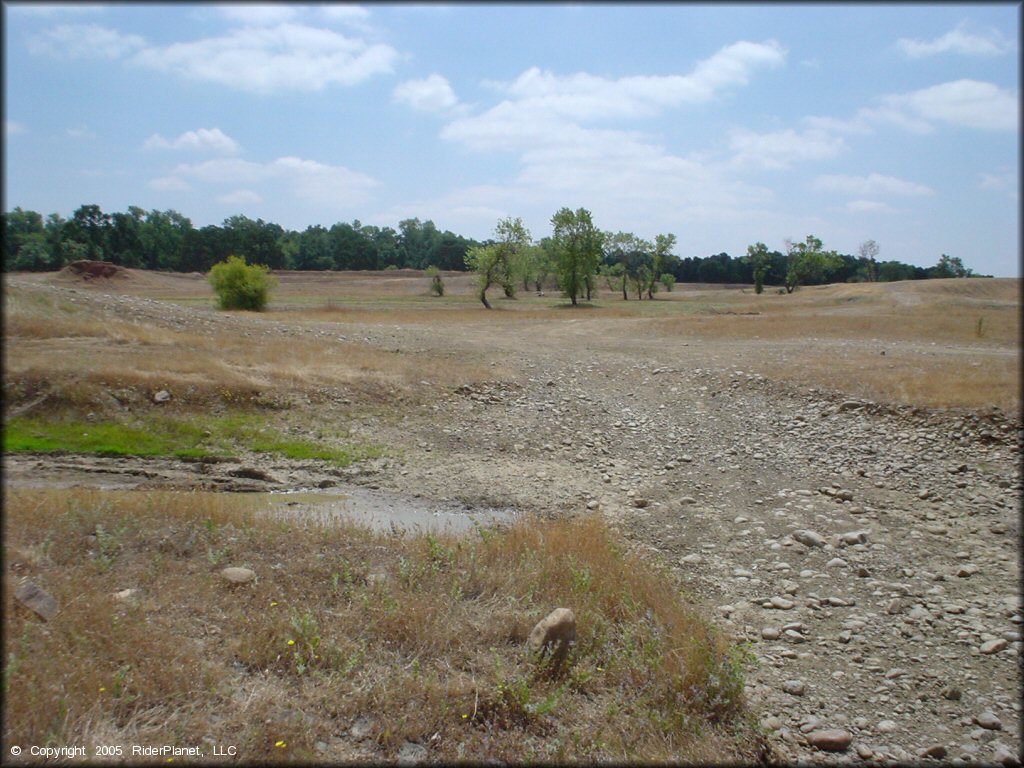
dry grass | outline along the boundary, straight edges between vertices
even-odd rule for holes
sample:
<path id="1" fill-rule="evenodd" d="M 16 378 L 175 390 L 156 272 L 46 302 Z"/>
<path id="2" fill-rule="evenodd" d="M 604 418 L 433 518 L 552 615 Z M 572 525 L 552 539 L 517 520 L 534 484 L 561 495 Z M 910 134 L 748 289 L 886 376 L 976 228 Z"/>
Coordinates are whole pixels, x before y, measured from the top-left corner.
<path id="1" fill-rule="evenodd" d="M 259 514 L 247 501 L 214 494 L 49 492 L 17 490 L 6 501 L 5 557 L 12 574 L 5 586 L 5 744 L 40 744 L 166 744 L 236 747 L 243 762 L 352 759 L 356 746 L 340 738 L 360 715 L 372 718 L 371 741 L 379 758 L 394 759 L 405 740 L 424 744 L 436 760 L 741 761 L 756 759 L 760 741 L 750 729 L 743 709 L 741 657 L 658 571 L 619 550 L 596 519 L 544 524 L 533 521 L 459 538 L 375 536 L 362 529 L 298 524 Z M 556 606 L 571 606 L 579 616 L 579 640 L 562 675 L 547 675 L 526 654 L 523 641 L 533 624 Z M 13 602 L 14 580 L 28 577 L 58 598 L 61 612 L 46 624 Z M 217 574 L 226 565 L 248 566 L 259 574 L 256 583 L 231 589 Z M 118 601 L 115 591 L 140 589 L 136 600 Z"/>
<path id="2" fill-rule="evenodd" d="M 144 401 L 147 395 L 162 388 L 173 391 L 178 401 L 194 406 L 274 401 L 276 396 L 299 393 L 315 397 L 350 397 L 371 403 L 428 399 L 435 390 L 508 375 L 507 371 L 469 359 L 455 360 L 451 356 L 385 353 L 367 344 L 339 339 L 338 335 L 304 323 L 300 313 L 281 313 L 292 319 L 287 334 L 254 332 L 237 324 L 211 324 L 179 331 L 152 323 L 123 320 L 49 296 L 8 287 L 5 293 L 5 382 L 10 404 L 34 397 L 41 391 L 51 391 L 50 403 L 76 408 L 102 408 L 114 392 L 120 400 Z"/>

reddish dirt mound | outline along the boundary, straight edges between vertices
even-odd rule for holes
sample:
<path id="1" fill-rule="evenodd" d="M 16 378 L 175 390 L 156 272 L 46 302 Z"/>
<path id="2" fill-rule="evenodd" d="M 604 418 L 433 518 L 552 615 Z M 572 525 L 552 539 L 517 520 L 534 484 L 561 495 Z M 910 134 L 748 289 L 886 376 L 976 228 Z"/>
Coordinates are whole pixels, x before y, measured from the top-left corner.
<path id="1" fill-rule="evenodd" d="M 69 264 L 61 270 L 62 275 L 75 277 L 89 281 L 96 279 L 110 279 L 118 277 L 127 277 L 127 270 L 110 262 L 90 260 L 79 260 Z"/>

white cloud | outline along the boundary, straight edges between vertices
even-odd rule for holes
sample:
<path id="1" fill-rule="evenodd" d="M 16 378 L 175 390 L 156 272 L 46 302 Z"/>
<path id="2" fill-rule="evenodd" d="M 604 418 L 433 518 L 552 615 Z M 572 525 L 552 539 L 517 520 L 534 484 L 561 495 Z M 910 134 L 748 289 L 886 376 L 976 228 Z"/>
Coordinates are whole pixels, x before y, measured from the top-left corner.
<path id="1" fill-rule="evenodd" d="M 754 71 L 760 68 L 780 66 L 784 61 L 786 52 L 777 42 L 754 43 L 742 41 L 722 49 L 709 58 L 698 63 L 690 74 L 661 76 L 631 76 L 613 80 L 584 73 L 562 76 L 534 67 L 524 72 L 504 90 L 521 104 L 527 104 L 532 108 L 579 120 L 595 119 L 648 117 L 656 115 L 665 108 L 710 100 L 727 87 L 747 84 Z"/>
<path id="2" fill-rule="evenodd" d="M 933 194 L 933 190 L 925 185 L 875 173 L 864 176 L 827 175 L 817 177 L 812 184 L 812 189 L 819 191 L 825 191 L 845 193 L 865 197 L 885 195 L 908 196 L 927 196 Z"/>
<path id="3" fill-rule="evenodd" d="M 240 148 L 236 141 L 222 132 L 219 128 L 207 129 L 201 128 L 194 131 L 187 131 L 171 141 L 158 134 L 153 134 L 143 145 L 145 149 L 163 149 L 211 152 L 222 154 L 236 154 Z"/>
<path id="4" fill-rule="evenodd" d="M 953 53 L 971 56 L 998 56 L 1010 52 L 1014 47 L 995 30 L 986 36 L 970 34 L 964 30 L 965 24 L 961 23 L 953 30 L 932 41 L 924 41 L 908 38 L 900 38 L 897 42 L 897 47 L 910 58 L 919 58 L 947 53 Z"/>
<path id="5" fill-rule="evenodd" d="M 230 21 L 257 26 L 270 26 L 295 20 L 298 15 L 298 8 L 294 6 L 278 4 L 248 4 L 240 3 L 216 7 L 223 17 Z"/>
<path id="6" fill-rule="evenodd" d="M 1019 101 L 1017 95 L 991 83 L 968 79 L 960 79 L 905 94 L 897 94 L 885 97 L 884 101 L 887 106 L 907 111 L 922 119 L 984 130 L 1017 130 L 1019 126 Z"/>
<path id="7" fill-rule="evenodd" d="M 104 10 L 104 6 L 84 4 L 86 3 L 59 3 L 55 4 L 41 3 L 12 3 L 6 5 L 6 9 L 9 13 L 28 16 L 49 17 L 60 15 L 74 15 L 98 13 Z"/>
<path id="8" fill-rule="evenodd" d="M 254 194 L 264 185 L 263 197 L 288 194 L 308 204 L 321 205 L 350 205 L 367 199 L 371 191 L 380 183 L 367 175 L 339 166 L 334 166 L 295 157 L 282 157 L 268 163 L 261 163 L 235 158 L 219 158 L 196 164 L 182 164 L 176 167 L 172 178 L 185 183 L 192 182 L 215 186 L 227 186 L 242 188 Z"/>
<path id="9" fill-rule="evenodd" d="M 147 186 L 154 190 L 163 191 L 186 191 L 192 188 L 185 180 L 175 176 L 165 176 L 153 179 L 148 182 Z"/>
<path id="10" fill-rule="evenodd" d="M 224 36 L 144 49 L 133 59 L 136 63 L 161 71 L 172 72 L 194 80 L 212 82 L 252 92 L 269 93 L 284 90 L 310 92 L 321 91 L 330 84 L 353 85 L 378 74 L 390 72 L 397 52 L 386 44 L 372 44 L 329 30 L 294 24 L 282 24 L 273 27 L 249 27 L 233 30 Z"/>
<path id="11" fill-rule="evenodd" d="M 80 126 L 72 127 L 65 129 L 65 135 L 70 138 L 77 139 L 87 139 L 96 138 L 97 134 L 86 126 L 82 125 Z"/>
<path id="12" fill-rule="evenodd" d="M 396 86 L 393 92 L 393 98 L 399 102 L 404 102 L 415 109 L 432 112 L 440 112 L 450 109 L 458 104 L 458 100 L 447 79 L 440 75 L 435 73 L 422 80 L 412 80 L 403 82 Z"/>
<path id="13" fill-rule="evenodd" d="M 855 200 L 847 203 L 845 207 L 848 212 L 855 213 L 880 213 L 887 214 L 896 213 L 896 210 L 884 203 L 876 201 L 864 200 Z"/>
<path id="14" fill-rule="evenodd" d="M 4 130 L 5 136 L 9 136 L 26 133 L 28 129 L 24 124 L 13 120 L 5 119 L 4 124 Z"/>
<path id="15" fill-rule="evenodd" d="M 1013 200 L 1019 200 L 1019 178 L 1018 174 L 1011 172 L 1007 172 L 991 173 L 986 172 L 979 174 L 980 179 L 979 186 L 982 189 L 1003 193 Z"/>
<path id="16" fill-rule="evenodd" d="M 861 108 L 850 118 L 839 118 L 828 116 L 811 116 L 804 118 L 804 123 L 815 130 L 835 133 L 858 134 L 873 134 L 879 125 L 888 124 L 897 126 L 911 133 L 926 134 L 935 132 L 935 123 L 945 123 L 984 130 L 1017 130 L 1019 126 L 1019 102 L 1016 94 L 990 83 L 968 79 L 961 79 L 902 94 L 891 94 L 880 97 L 880 106 Z"/>
<path id="17" fill-rule="evenodd" d="M 94 24 L 88 25 L 61 25 L 29 37 L 27 43 L 30 52 L 37 55 L 47 55 L 57 58 L 97 58 L 116 59 L 143 48 L 146 44 L 144 38 L 137 35 L 125 35 L 117 31 Z"/>
<path id="18" fill-rule="evenodd" d="M 745 130 L 734 130 L 730 136 L 730 147 L 734 154 L 732 161 L 733 166 L 778 170 L 787 168 L 795 162 L 820 160 L 835 157 L 846 149 L 845 141 L 824 131 L 813 128 L 803 132 L 798 132 L 791 129 L 763 134 L 759 134 Z"/>
<path id="19" fill-rule="evenodd" d="M 217 202 L 228 205 L 244 205 L 260 203 L 263 199 L 256 193 L 250 190 L 244 189 L 221 195 L 216 198 Z"/>

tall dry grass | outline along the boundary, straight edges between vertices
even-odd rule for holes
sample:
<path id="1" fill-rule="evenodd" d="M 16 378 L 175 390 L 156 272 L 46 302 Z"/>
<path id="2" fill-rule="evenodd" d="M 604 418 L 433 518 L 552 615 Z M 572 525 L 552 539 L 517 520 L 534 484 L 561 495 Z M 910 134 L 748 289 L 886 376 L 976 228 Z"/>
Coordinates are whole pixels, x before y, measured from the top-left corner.
<path id="1" fill-rule="evenodd" d="M 7 496 L 5 546 L 12 577 L 5 582 L 5 668 L 4 749 L 13 744 L 235 744 L 242 762 L 323 760 L 317 742 L 331 743 L 339 756 L 357 746 L 340 737 L 359 716 L 370 717 L 373 755 L 392 760 L 406 740 L 426 745 L 435 760 L 736 762 L 757 759 L 760 742 L 744 714 L 741 656 L 661 571 L 622 551 L 598 519 L 545 523 L 525 519 L 507 530 L 482 530 L 467 536 L 381 536 L 356 528 L 285 522 L 217 494 L 135 493 L 15 490 Z M 578 615 L 579 637 L 563 675 L 547 675 L 526 653 L 524 640 L 533 624 L 556 606 L 571 607 Z M 19 578 L 28 578 L 56 596 L 62 609 L 45 624 L 13 601 L 12 591 Z M 232 588 L 218 574 L 227 565 L 252 567 L 257 582 Z M 121 601 L 115 592 L 138 589 L 137 598 Z"/>

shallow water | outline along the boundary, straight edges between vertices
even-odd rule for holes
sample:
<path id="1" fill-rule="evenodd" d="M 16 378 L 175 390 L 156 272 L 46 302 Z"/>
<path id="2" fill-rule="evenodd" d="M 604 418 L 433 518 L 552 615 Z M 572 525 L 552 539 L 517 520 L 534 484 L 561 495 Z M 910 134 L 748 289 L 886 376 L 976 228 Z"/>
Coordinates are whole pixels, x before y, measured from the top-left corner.
<path id="1" fill-rule="evenodd" d="M 479 508 L 354 487 L 345 489 L 305 490 L 252 494 L 244 495 L 266 503 L 272 512 L 286 516 L 329 524 L 333 521 L 344 521 L 366 526 L 377 531 L 401 530 L 411 533 L 460 533 L 472 530 L 478 525 L 510 524 L 515 518 L 514 510 L 485 507 Z"/>

